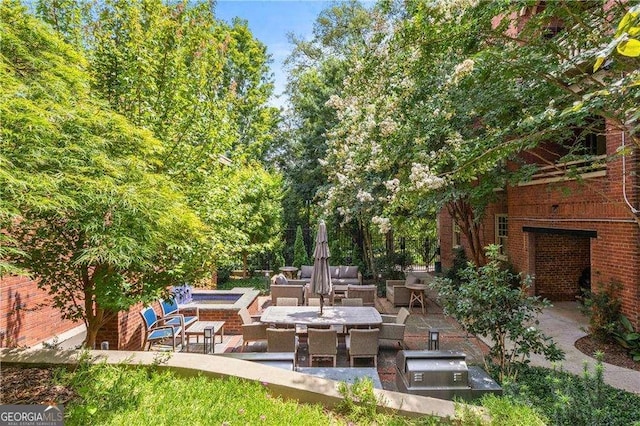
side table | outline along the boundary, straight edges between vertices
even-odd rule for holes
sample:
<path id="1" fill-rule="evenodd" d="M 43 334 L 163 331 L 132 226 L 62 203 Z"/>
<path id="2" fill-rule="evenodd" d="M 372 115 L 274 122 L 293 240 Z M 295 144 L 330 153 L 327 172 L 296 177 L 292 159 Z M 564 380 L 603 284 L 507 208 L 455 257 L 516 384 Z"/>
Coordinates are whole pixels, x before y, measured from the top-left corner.
<path id="1" fill-rule="evenodd" d="M 204 333 L 205 328 L 213 328 L 213 342 L 211 342 L 212 347 L 215 354 L 215 336 L 220 334 L 220 343 L 224 342 L 223 341 L 224 335 L 224 329 L 225 321 L 198 321 L 185 330 L 187 351 L 188 353 L 189 349 L 189 345 L 191 336 L 196 336 L 196 343 L 199 343 L 199 336 L 204 336 L 205 332 Z M 206 341 L 204 350 L 206 354 L 206 352 Z"/>
<path id="2" fill-rule="evenodd" d="M 424 293 L 426 289 L 426 285 L 422 284 L 414 284 L 408 284 L 404 286 L 411 291 L 409 305 L 410 310 L 416 302 L 420 304 L 422 313 L 425 314 L 426 310 Z"/>

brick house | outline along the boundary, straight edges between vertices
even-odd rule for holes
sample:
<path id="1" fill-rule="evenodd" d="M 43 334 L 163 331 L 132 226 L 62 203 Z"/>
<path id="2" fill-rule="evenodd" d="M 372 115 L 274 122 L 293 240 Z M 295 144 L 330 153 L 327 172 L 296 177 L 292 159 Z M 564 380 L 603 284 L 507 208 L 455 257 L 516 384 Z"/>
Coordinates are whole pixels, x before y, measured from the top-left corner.
<path id="1" fill-rule="evenodd" d="M 640 327 L 640 227 L 637 217 L 640 211 L 640 163 L 637 150 L 627 155 L 614 155 L 625 142 L 623 134 L 607 126 L 601 137 L 595 142 L 593 162 L 581 164 L 572 163 L 567 166 L 577 167 L 580 176 L 572 175 L 559 164 L 555 166 L 541 166 L 533 179 L 498 191 L 496 201 L 486 209 L 481 227 L 481 245 L 500 244 L 507 259 L 517 270 L 533 277 L 533 293 L 555 301 L 574 300 L 580 293 L 581 276 L 589 276 L 594 290 L 613 281 L 622 285 L 619 294 L 622 304 L 622 311 L 636 326 Z M 442 264 L 445 269 L 452 266 L 455 246 L 469 247 L 467 242 L 445 209 L 440 212 L 438 223 Z M 564 154 L 559 146 L 549 143 L 539 147 L 535 157 L 532 152 L 521 155 L 525 163 L 534 164 L 542 157 L 552 161 Z"/>
<path id="2" fill-rule="evenodd" d="M 532 292 L 553 301 L 574 300 L 580 293 L 580 285 L 589 286 L 594 290 L 613 282 L 622 284 L 618 294 L 622 304 L 622 311 L 638 329 L 640 324 L 640 154 L 636 148 L 626 155 L 618 155 L 620 147 L 633 146 L 627 135 L 602 118 L 594 118 L 590 124 L 595 130 L 581 136 L 582 152 L 591 156 L 589 161 L 559 163 L 567 148 L 550 141 L 520 156 L 524 164 L 537 164 L 537 174 L 529 181 L 497 190 L 495 201 L 485 210 L 480 232 L 481 245 L 500 244 L 503 254 L 517 270 L 534 277 Z M 442 264 L 445 269 L 452 266 L 455 246 L 468 247 L 467 243 L 445 208 L 439 213 L 438 222 Z M 517 35 L 524 21 L 545 8 L 545 2 L 541 1 L 530 7 L 524 7 L 518 15 L 511 15 L 512 23 L 506 34 Z M 546 34 L 552 37 L 562 28 L 562 22 L 551 22 Z"/>

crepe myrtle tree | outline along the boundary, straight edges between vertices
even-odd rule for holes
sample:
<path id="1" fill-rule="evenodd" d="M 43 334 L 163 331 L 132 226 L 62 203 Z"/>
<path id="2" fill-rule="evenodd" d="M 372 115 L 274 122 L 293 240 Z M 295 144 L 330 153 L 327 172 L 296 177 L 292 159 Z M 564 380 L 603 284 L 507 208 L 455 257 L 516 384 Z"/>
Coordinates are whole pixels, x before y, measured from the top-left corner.
<path id="1" fill-rule="evenodd" d="M 13 220 L 3 223 L 11 245 L 10 260 L 29 274 L 51 296 L 52 304 L 59 309 L 64 318 L 84 321 L 87 328 L 86 346 L 93 348 L 98 330 L 118 313 L 141 301 L 147 301 L 159 297 L 174 277 L 174 267 L 181 249 L 200 238 L 201 223 L 166 177 L 153 172 L 162 152 L 161 144 L 148 131 L 135 127 L 124 117 L 113 112 L 92 94 L 84 57 L 64 42 L 45 25 L 30 16 L 18 2 L 3 2 L 0 6 L 0 24 L 2 32 L 0 79 L 2 83 L 0 104 L 3 119 L 0 154 L 12 174 L 0 173 L 0 197 L 4 210 L 11 212 Z"/>
<path id="2" fill-rule="evenodd" d="M 530 354 L 540 354 L 550 361 L 558 361 L 564 359 L 564 353 L 555 344 L 551 338 L 546 336 L 536 327 L 539 323 L 536 317 L 546 307 L 551 306 L 548 301 L 537 296 L 529 296 L 528 290 L 531 284 L 531 278 L 514 274 L 502 266 L 497 245 L 489 245 L 487 249 L 488 263 L 478 268 L 471 262 L 461 273 L 461 283 L 457 285 L 447 278 L 437 278 L 429 285 L 437 291 L 445 314 L 454 317 L 468 333 L 490 338 L 492 343 L 484 364 L 488 367 L 495 365 L 498 369 L 501 383 L 506 378 L 516 379 L 518 365 L 529 363 Z M 512 285 L 519 281 L 521 285 Z"/>

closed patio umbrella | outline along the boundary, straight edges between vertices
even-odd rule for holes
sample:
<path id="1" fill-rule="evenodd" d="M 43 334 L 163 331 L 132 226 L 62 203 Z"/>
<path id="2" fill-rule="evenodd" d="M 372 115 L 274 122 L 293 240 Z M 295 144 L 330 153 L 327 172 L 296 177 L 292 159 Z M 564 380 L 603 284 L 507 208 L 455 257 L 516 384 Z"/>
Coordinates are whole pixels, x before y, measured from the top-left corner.
<path id="1" fill-rule="evenodd" d="M 320 295 L 320 314 L 322 315 L 324 300 L 324 296 L 330 295 L 332 288 L 328 257 L 330 257 L 326 227 L 325 223 L 321 220 L 319 224 L 314 252 L 314 263 L 310 283 L 310 293 Z"/>

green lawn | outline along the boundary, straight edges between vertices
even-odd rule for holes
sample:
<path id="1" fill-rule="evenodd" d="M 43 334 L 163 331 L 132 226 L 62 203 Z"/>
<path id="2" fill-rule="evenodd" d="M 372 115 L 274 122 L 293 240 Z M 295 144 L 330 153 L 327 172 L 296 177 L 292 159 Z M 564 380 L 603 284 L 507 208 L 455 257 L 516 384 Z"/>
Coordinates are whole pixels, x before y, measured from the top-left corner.
<path id="1" fill-rule="evenodd" d="M 74 389 L 79 397 L 65 406 L 65 425 L 173 425 L 177 424 L 198 425 L 326 425 L 342 424 L 355 425 L 409 425 L 480 424 L 477 414 L 461 411 L 457 421 L 427 417 L 412 419 L 394 415 L 383 415 L 375 412 L 375 399 L 370 382 L 342 388 L 345 403 L 334 411 L 328 410 L 319 405 L 303 404 L 274 397 L 264 384 L 234 378 L 224 379 L 212 379 L 204 376 L 182 377 L 172 372 L 154 367 L 96 364 L 83 362 L 73 371 L 59 370 L 56 379 L 57 383 Z M 494 399 L 492 413 L 498 418 L 532 419 L 529 424 L 543 424 L 531 409 L 505 401 L 498 404 Z M 501 425 L 516 424 L 504 421 Z"/>

